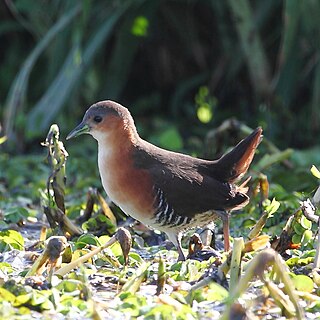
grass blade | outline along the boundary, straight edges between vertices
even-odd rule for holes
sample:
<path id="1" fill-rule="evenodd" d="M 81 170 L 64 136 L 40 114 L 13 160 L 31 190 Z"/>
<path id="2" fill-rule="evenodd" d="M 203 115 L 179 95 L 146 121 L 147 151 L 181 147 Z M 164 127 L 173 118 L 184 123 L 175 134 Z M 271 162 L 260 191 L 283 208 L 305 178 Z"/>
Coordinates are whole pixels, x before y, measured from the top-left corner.
<path id="1" fill-rule="evenodd" d="M 31 111 L 28 120 L 27 130 L 31 133 L 36 133 L 34 124 L 37 123 L 37 130 L 42 131 L 46 129 L 55 115 L 57 114 L 76 85 L 81 79 L 82 72 L 86 69 L 101 46 L 111 34 L 114 26 L 121 16 L 127 7 L 127 5 L 123 5 L 118 10 L 113 12 L 111 16 L 107 20 L 99 29 L 95 34 L 84 51 L 82 57 L 77 56 L 81 54 L 79 45 L 75 44 L 72 50 L 66 59 L 64 64 L 49 88 Z"/>
<path id="2" fill-rule="evenodd" d="M 61 18 L 48 32 L 40 41 L 25 61 L 20 71 L 13 82 L 9 92 L 5 106 L 6 106 L 5 115 L 5 133 L 8 138 L 12 137 L 15 117 L 18 111 L 24 104 L 30 74 L 33 68 L 33 67 L 41 53 L 46 49 L 49 44 L 57 34 L 67 26 L 80 11 L 80 6 L 76 6 L 64 15 Z"/>

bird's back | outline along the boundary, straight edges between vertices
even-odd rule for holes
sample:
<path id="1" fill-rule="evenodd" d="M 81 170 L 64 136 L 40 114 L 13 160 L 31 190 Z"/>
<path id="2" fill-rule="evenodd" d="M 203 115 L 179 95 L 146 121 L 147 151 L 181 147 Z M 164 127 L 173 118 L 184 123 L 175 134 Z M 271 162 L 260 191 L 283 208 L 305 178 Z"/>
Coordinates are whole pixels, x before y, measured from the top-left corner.
<path id="1" fill-rule="evenodd" d="M 258 128 L 253 133 L 243 140 L 229 153 L 218 160 L 212 161 L 204 160 L 173 152 L 161 149 L 143 140 L 137 145 L 134 154 L 134 164 L 136 168 L 146 169 L 149 173 L 153 181 L 155 190 L 161 190 L 163 197 L 168 204 L 174 204 L 175 213 L 190 217 L 209 211 L 221 211 L 241 208 L 250 200 L 246 194 L 246 189 L 239 187 L 233 183 L 236 179 L 241 177 L 247 170 L 252 160 L 256 148 L 260 141 L 262 129 Z"/>

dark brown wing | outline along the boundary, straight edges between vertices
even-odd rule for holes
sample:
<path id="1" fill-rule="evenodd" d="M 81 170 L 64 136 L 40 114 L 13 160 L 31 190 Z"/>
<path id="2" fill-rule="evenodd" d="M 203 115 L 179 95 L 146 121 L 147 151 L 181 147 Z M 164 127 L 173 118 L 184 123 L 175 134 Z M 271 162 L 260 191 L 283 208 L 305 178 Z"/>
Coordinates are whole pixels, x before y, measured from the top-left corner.
<path id="1" fill-rule="evenodd" d="M 168 168 L 160 170 L 156 169 L 150 171 L 156 187 L 161 189 L 168 203 L 174 208 L 175 212 L 188 216 L 193 216 L 194 214 L 201 213 L 211 210 L 229 210 L 241 207 L 246 204 L 248 200 L 248 196 L 237 189 L 237 187 L 228 183 L 223 183 L 213 178 L 199 174 L 194 168 L 184 168 L 174 169 L 166 167 Z"/>

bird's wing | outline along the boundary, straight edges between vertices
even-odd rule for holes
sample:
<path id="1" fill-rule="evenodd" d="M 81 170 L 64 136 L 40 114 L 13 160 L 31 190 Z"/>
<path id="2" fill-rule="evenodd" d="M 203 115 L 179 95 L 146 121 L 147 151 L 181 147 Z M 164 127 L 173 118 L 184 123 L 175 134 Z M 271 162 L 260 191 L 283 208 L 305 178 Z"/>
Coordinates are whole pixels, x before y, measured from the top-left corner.
<path id="1" fill-rule="evenodd" d="M 164 170 L 163 166 L 161 171 L 156 168 L 150 171 L 156 188 L 159 188 L 162 192 L 168 203 L 173 207 L 176 212 L 188 216 L 192 216 L 195 214 L 213 210 L 229 210 L 242 207 L 246 204 L 249 198 L 246 194 L 237 189 L 237 187 L 228 183 L 223 183 L 211 177 L 202 175 L 193 168 L 184 168 L 177 167 L 173 168 L 167 167 Z"/>
<path id="2" fill-rule="evenodd" d="M 155 147 L 146 143 L 143 147 L 139 149 L 135 158 L 135 166 L 148 171 L 155 189 L 160 189 L 168 204 L 171 205 L 176 213 L 192 217 L 193 215 L 212 210 L 228 210 L 244 206 L 248 200 L 248 196 L 235 186 L 226 182 L 222 182 L 209 175 L 199 171 L 199 159 L 195 159 L 188 156 L 167 151 Z"/>

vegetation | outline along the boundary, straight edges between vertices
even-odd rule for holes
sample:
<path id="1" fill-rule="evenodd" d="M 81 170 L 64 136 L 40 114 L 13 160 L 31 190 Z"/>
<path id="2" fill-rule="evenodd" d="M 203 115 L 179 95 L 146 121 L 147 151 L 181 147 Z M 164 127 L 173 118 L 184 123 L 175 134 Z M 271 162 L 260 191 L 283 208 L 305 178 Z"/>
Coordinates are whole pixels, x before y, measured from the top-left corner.
<path id="1" fill-rule="evenodd" d="M 2 48 L 0 56 L 0 318 L 16 319 L 47 318 L 103 319 L 125 317 L 195 319 L 200 318 L 231 319 L 235 313 L 250 316 L 250 312 L 263 319 L 277 317 L 314 319 L 320 317 L 319 274 L 320 255 L 317 207 L 319 203 L 320 155 L 319 136 L 320 132 L 319 1 L 189 0 L 138 0 L 92 1 L 88 0 L 50 1 L 7 0 L 0 3 L 0 39 Z M 208 158 L 215 158 L 257 126 L 263 126 L 265 136 L 249 174 L 253 177 L 250 184 L 251 202 L 240 212 L 234 212 L 232 220 L 233 250 L 228 254 L 198 245 L 198 238 L 185 234 L 184 245 L 193 259 L 176 263 L 177 254 L 167 246 L 164 236 L 136 224 L 119 210 L 105 201 L 96 164 L 96 148 L 89 137 L 66 143 L 64 137 L 79 121 L 88 105 L 103 99 L 113 99 L 129 107 L 144 138 L 162 147 Z M 217 221 L 216 248 L 220 248 L 220 225 Z"/>

